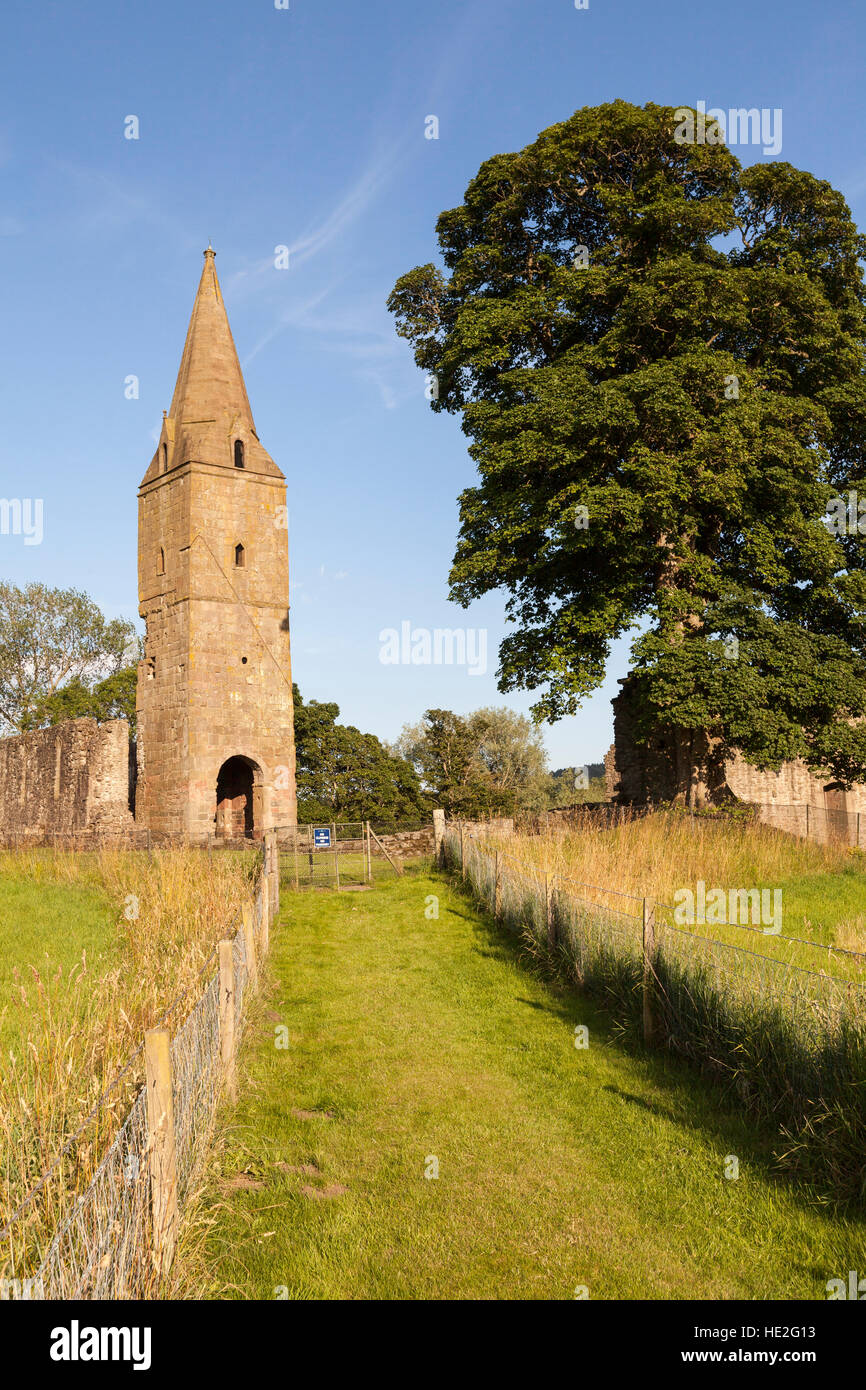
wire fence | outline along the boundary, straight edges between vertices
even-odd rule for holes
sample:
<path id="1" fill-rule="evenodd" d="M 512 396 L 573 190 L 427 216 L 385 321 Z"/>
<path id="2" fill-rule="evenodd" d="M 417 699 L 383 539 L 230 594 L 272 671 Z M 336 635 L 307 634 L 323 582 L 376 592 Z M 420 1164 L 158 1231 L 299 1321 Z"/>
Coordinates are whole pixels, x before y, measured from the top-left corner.
<path id="1" fill-rule="evenodd" d="M 214 949 L 200 973 L 204 988 L 189 1008 L 189 992 L 175 1000 L 111 1084 L 101 1093 L 87 1117 L 0 1230 L 0 1300 L 41 1299 L 135 1299 L 155 1296 L 167 1271 L 176 1227 L 170 1249 L 155 1215 L 168 1190 L 171 1212 L 181 1212 L 207 1148 L 226 1071 L 225 1036 L 230 1012 L 231 1049 L 235 1050 L 243 1032 L 250 986 L 256 970 L 256 956 L 267 949 L 270 921 L 279 903 L 275 844 L 268 842 L 251 901 L 229 928 L 231 977 L 221 967 L 219 948 Z M 167 1102 L 155 1123 L 149 1082 L 139 1088 L 125 1117 L 92 1172 L 92 1147 L 109 1127 L 128 1075 L 139 1072 L 149 1038 L 169 1031 Z M 89 1172 L 82 1191 L 80 1175 Z"/>
<path id="2" fill-rule="evenodd" d="M 757 819 L 763 824 L 820 844 L 839 845 L 862 849 L 866 848 L 866 814 L 818 805 L 796 805 L 754 802 L 748 804 L 753 807 Z"/>
<path id="3" fill-rule="evenodd" d="M 553 875 L 452 822 L 445 829 L 441 853 L 444 864 L 458 871 L 481 905 L 581 988 L 600 997 L 622 1028 L 652 1044 L 680 1053 L 727 1083 L 753 1114 L 772 1119 L 786 1137 L 786 1162 L 827 1179 L 835 1195 L 862 1200 L 866 1187 L 866 955 L 726 921 L 710 930 L 679 924 L 673 905 Z"/>

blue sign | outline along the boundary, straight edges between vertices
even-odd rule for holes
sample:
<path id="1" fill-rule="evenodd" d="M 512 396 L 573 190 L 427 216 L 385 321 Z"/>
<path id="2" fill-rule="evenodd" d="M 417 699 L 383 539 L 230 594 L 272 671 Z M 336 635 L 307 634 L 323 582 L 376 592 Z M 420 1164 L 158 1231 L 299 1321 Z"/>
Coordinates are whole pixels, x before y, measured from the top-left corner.
<path id="1" fill-rule="evenodd" d="M 313 834 L 314 836 L 314 846 L 328 848 L 331 844 L 331 832 L 329 827 L 322 828 L 314 828 Z"/>

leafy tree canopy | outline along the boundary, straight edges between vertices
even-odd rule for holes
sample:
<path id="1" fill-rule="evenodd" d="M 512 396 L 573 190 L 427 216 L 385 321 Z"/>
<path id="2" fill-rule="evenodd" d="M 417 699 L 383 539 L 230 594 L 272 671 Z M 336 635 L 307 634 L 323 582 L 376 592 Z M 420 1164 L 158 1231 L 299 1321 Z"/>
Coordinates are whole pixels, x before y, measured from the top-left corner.
<path id="1" fill-rule="evenodd" d="M 420 366 L 435 378 L 433 409 L 461 413 L 480 481 L 461 495 L 461 527 L 451 579 L 451 596 L 463 604 L 503 587 L 513 630 L 500 646 L 500 689 L 539 689 L 536 716 L 552 720 L 573 712 L 602 679 L 611 641 L 639 625 L 629 688 L 642 738 L 658 727 L 710 733 L 717 753 L 738 745 L 753 762 L 768 767 L 798 755 L 848 781 L 866 773 L 866 574 L 863 536 L 826 525 L 831 498 L 866 495 L 866 391 L 864 387 L 864 289 L 859 261 L 866 248 L 842 196 L 826 182 L 781 161 L 743 168 L 724 143 L 677 143 L 675 108 L 619 102 L 580 110 L 521 151 L 488 159 L 468 186 L 463 204 L 440 215 L 437 228 L 443 266 L 420 266 L 399 279 L 388 303 Z"/>
<path id="2" fill-rule="evenodd" d="M 559 769 L 551 771 L 548 788 L 549 806 L 558 808 L 579 805 L 584 803 L 605 801 L 607 796 L 605 773 L 603 762 Z"/>
<path id="3" fill-rule="evenodd" d="M 541 809 L 548 804 L 549 780 L 546 768 L 546 754 L 538 729 L 530 720 L 504 707 L 482 708 L 468 716 L 460 716 L 449 710 L 429 709 L 419 724 L 405 726 L 397 747 L 410 760 L 436 803 L 450 814 L 470 818 L 488 814 L 509 814 L 518 809 Z"/>
<path id="4" fill-rule="evenodd" d="M 297 687 L 293 685 L 297 788 L 299 823 L 369 820 L 375 825 L 401 825 L 430 817 L 429 799 L 423 795 L 415 770 L 409 762 L 388 750 L 373 734 L 363 734 L 357 728 L 338 724 L 339 706 L 332 702 L 304 701 Z"/>
<path id="5" fill-rule="evenodd" d="M 136 710 L 137 665 L 132 664 L 122 668 L 109 677 L 90 686 L 79 678 L 75 678 L 39 703 L 29 718 L 28 727 L 33 728 L 56 724 L 68 719 L 90 717 L 102 722 L 113 719 L 124 719 L 129 722 L 131 736 L 135 736 L 137 727 Z"/>
<path id="6" fill-rule="evenodd" d="M 116 683 L 99 697 L 108 706 L 122 702 L 124 682 L 119 676 L 139 647 L 133 623 L 122 619 L 107 620 L 94 602 L 81 591 L 53 589 L 37 582 L 22 587 L 0 581 L 0 729 L 5 733 L 14 733 L 56 721 L 52 713 L 64 707 L 76 712 L 85 690 L 92 696 L 94 687 L 114 679 Z M 61 690 L 71 686 L 68 696 L 60 696 Z M 73 712 L 56 717 L 75 717 Z"/>

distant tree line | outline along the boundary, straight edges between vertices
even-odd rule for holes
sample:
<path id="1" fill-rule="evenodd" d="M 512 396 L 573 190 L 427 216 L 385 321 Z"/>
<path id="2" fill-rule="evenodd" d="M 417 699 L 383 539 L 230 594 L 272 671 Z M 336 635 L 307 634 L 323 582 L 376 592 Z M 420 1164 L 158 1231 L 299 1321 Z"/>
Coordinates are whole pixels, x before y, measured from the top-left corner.
<path id="1" fill-rule="evenodd" d="M 299 823 L 370 820 L 377 825 L 405 824 L 429 819 L 433 804 L 423 791 L 413 765 L 374 736 L 337 722 L 341 710 L 335 702 L 304 701 L 296 684 L 293 689 L 298 818 Z"/>
<path id="2" fill-rule="evenodd" d="M 406 725 L 397 741 L 389 747 L 375 736 L 338 723 L 339 707 L 336 703 L 305 702 L 294 686 L 298 814 L 299 822 L 370 820 L 376 825 L 393 826 L 429 820 L 434 807 L 441 807 L 449 816 L 473 819 L 564 806 L 604 798 L 603 763 L 549 771 L 540 731 L 529 719 L 506 708 L 483 708 L 465 716 L 439 707 L 427 711 L 418 723 Z"/>
<path id="3" fill-rule="evenodd" d="M 305 701 L 296 684 L 293 690 L 299 823 L 367 820 L 384 829 L 428 822 L 435 806 L 452 816 L 474 818 L 548 809 L 603 797 L 603 764 L 549 771 L 540 730 L 530 719 L 503 707 L 486 707 L 465 715 L 437 708 L 427 710 L 419 722 L 406 725 L 393 747 L 356 727 L 339 723 L 340 708 L 336 702 Z M 126 719 L 135 734 L 137 664 L 142 643 L 130 621 L 106 618 L 88 596 L 76 590 L 51 589 L 35 582 L 22 588 L 0 582 L 0 733 L 5 735 L 53 725 L 71 718 Z"/>

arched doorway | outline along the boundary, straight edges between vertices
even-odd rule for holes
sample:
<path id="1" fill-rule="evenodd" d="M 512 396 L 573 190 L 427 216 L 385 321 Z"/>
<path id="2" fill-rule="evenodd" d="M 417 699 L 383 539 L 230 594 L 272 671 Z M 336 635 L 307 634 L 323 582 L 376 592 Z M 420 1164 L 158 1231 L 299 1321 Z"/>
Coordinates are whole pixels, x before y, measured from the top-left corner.
<path id="1" fill-rule="evenodd" d="M 260 838 L 262 831 L 262 773 L 258 765 L 242 755 L 235 755 L 226 760 L 219 769 L 216 788 L 216 835 L 221 838 Z"/>
<path id="2" fill-rule="evenodd" d="M 825 816 L 827 827 L 827 841 L 832 842 L 838 842 L 847 843 L 849 839 L 849 821 L 846 790 L 843 784 L 838 782 L 834 782 L 824 787 Z"/>

